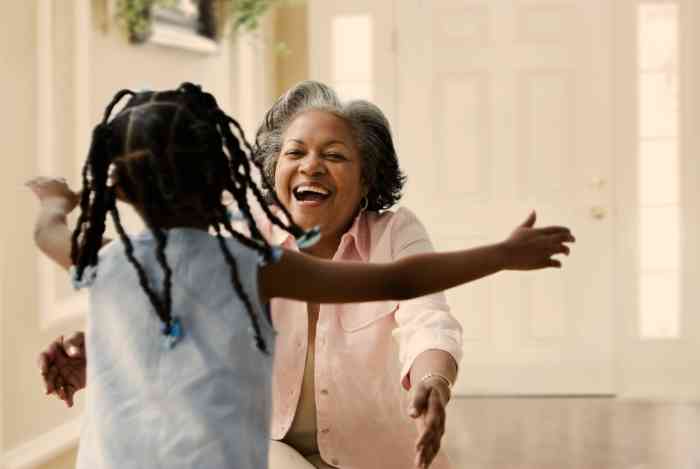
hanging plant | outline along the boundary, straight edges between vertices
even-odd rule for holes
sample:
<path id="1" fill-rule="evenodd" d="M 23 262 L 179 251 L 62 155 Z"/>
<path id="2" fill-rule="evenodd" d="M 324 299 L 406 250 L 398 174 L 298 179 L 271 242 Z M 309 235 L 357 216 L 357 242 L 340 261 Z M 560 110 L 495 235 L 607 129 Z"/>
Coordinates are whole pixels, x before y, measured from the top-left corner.
<path id="1" fill-rule="evenodd" d="M 200 20 L 207 23 L 202 32 L 200 26 L 197 31 L 208 37 L 215 38 L 219 36 L 220 31 L 215 31 L 230 24 L 234 32 L 240 31 L 251 32 L 259 27 L 261 19 L 271 6 L 282 0 L 200 0 L 195 2 L 199 8 Z M 129 36 L 130 41 L 137 43 L 146 42 L 151 32 L 153 7 L 160 7 L 170 8 L 178 6 L 179 0 L 117 0 L 116 15 L 117 19 Z M 213 16 L 218 16 L 214 21 Z"/>
<path id="2" fill-rule="evenodd" d="M 279 2 L 279 0 L 227 0 L 228 6 L 231 12 L 232 27 L 235 32 L 241 30 L 250 32 L 258 28 L 260 19 L 268 10 L 274 4 Z"/>

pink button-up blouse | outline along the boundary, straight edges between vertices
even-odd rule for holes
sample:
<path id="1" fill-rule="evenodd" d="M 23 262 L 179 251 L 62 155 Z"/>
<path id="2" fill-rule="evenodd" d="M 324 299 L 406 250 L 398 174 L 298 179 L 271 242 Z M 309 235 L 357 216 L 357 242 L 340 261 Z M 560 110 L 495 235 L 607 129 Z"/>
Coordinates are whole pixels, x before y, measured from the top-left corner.
<path id="1" fill-rule="evenodd" d="M 325 304 L 320 306 L 315 345 L 315 399 L 317 412 L 318 444 L 322 458 L 333 465 L 345 469 L 408 469 L 413 467 L 417 432 L 414 421 L 407 415 L 411 366 L 418 355 L 430 349 L 446 350 L 459 364 L 462 352 L 462 328 L 451 314 L 443 292 L 403 302 L 390 301 L 349 304 Z M 308 323 L 306 303 L 284 299 L 272 299 L 271 306 L 273 322 L 277 332 L 272 392 L 273 403 L 271 438 L 281 440 L 290 429 L 299 401 L 307 351 Z M 401 208 L 394 212 L 361 212 L 348 232 L 343 235 L 333 260 L 372 262 L 388 262 L 410 255 L 434 250 L 423 225 L 410 210 Z M 258 225 L 270 241 L 289 249 L 297 249 L 293 238 L 267 221 Z M 450 467 L 446 456 L 440 452 L 430 468 L 445 469 Z"/>

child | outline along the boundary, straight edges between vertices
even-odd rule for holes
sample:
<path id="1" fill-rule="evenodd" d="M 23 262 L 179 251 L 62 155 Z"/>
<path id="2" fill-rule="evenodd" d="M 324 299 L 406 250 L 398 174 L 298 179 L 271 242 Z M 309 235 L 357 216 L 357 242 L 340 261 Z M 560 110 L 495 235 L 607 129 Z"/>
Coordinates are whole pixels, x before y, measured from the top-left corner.
<path id="1" fill-rule="evenodd" d="M 109 105 L 102 123 L 96 127 L 83 175 L 80 216 L 72 238 L 71 258 L 63 263 L 71 268 L 75 287 L 91 286 L 87 338 L 87 367 L 88 395 L 78 462 L 78 468 L 153 467 L 263 468 L 267 465 L 268 424 L 270 409 L 270 386 L 274 332 L 265 305 L 273 296 L 327 303 L 409 298 L 445 289 L 507 268 L 525 269 L 559 265 L 550 255 L 569 251 L 563 243 L 573 241 L 567 229 L 519 229 L 504 243 L 461 252 L 417 256 L 389 264 L 377 265 L 325 261 L 270 246 L 257 229 L 247 202 L 248 190 L 256 197 L 272 222 L 295 235 L 301 248 L 319 236 L 317 231 L 304 232 L 292 222 L 285 223 L 269 210 L 259 189 L 250 176 L 249 162 L 230 126 L 239 126 L 219 109 L 213 97 L 188 83 L 174 91 L 139 93 L 121 91 Z M 50 224 L 52 217 L 61 217 L 71 202 L 62 184 L 44 180 L 33 183 L 33 188 L 44 200 L 43 223 Z M 137 236 L 127 236 L 120 222 L 117 198 L 132 205 L 149 228 Z M 247 221 L 249 236 L 234 229 L 221 202 L 223 192 L 230 192 Z M 102 248 L 106 214 L 111 214 L 120 240 Z M 48 254 L 57 259 L 61 254 L 51 248 L 50 231 L 40 230 L 36 236 Z M 110 122 L 111 109 L 127 94 L 132 96 L 124 109 Z"/>

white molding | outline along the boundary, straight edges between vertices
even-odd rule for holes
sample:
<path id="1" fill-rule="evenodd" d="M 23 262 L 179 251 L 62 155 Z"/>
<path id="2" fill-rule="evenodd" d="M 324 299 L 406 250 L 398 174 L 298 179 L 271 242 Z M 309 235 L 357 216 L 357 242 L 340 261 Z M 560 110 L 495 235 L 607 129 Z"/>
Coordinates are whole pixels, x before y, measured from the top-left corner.
<path id="1" fill-rule="evenodd" d="M 204 54 L 214 54 L 219 52 L 219 44 L 214 40 L 206 38 L 184 29 L 176 26 L 154 22 L 152 26 L 152 33 L 148 40 L 149 43 L 191 51 Z"/>
<path id="2" fill-rule="evenodd" d="M 5 310 L 5 300 L 4 293 L 5 284 L 4 265 L 5 267 L 4 251 L 7 244 L 5 241 L 5 234 L 1 232 L 0 237 L 0 310 L 0 355 L 3 355 L 3 346 L 2 342 L 4 338 Z M 0 454 L 4 454 L 4 429 L 5 425 L 4 400 L 0 404 Z M 5 368 L 4 364 L 0 364 L 0 397 L 5 393 Z M 0 468 L 5 467 L 0 460 Z"/>
<path id="3" fill-rule="evenodd" d="M 91 90 L 90 85 L 90 46 L 92 10 L 91 2 L 74 2 L 73 19 L 74 23 L 73 36 L 73 42 L 75 58 L 74 63 L 74 110 L 75 114 L 74 147 L 74 152 L 73 156 L 76 160 L 76 174 L 81 174 L 84 158 L 80 156 L 86 155 L 89 147 L 91 134 L 90 103 Z"/>
<path id="4" fill-rule="evenodd" d="M 48 305 L 48 310 L 42 311 L 40 325 L 42 330 L 46 330 L 65 327 L 71 322 L 76 320 L 83 319 L 87 316 L 89 306 L 88 299 L 88 295 L 86 291 L 73 293 L 65 298 L 59 300 L 53 299 Z M 49 265 L 48 268 L 55 269 L 54 265 Z M 51 282 L 56 282 L 52 276 Z M 47 288 L 47 290 L 55 290 L 52 288 Z M 68 278 L 68 274 L 66 274 L 66 281 Z"/>
<path id="5" fill-rule="evenodd" d="M 55 163 L 61 149 L 57 149 L 54 124 L 55 118 L 54 85 L 56 78 L 54 72 L 54 7 L 55 3 L 51 0 L 38 0 L 37 11 L 37 133 L 37 168 L 40 175 L 57 176 L 58 169 Z M 82 167 L 83 158 L 77 157 L 86 153 L 89 144 L 90 128 L 90 67 L 91 2 L 80 2 L 73 3 L 73 14 L 74 28 L 72 49 L 75 55 L 73 77 L 75 88 L 73 99 L 75 129 L 72 150 L 72 157 L 77 158 L 75 168 L 78 175 Z M 61 325 L 68 320 L 85 317 L 87 310 L 87 294 L 72 293 L 62 299 L 58 297 L 57 278 L 58 267 L 40 254 L 37 258 L 39 322 L 42 331 Z"/>
<path id="6" fill-rule="evenodd" d="M 52 162 L 51 153 L 54 148 L 53 109 L 53 95 L 52 91 L 53 75 L 53 2 L 49 0 L 38 0 L 37 11 L 37 116 L 37 143 L 38 168 L 40 172 L 51 172 L 54 168 Z"/>
<path id="7" fill-rule="evenodd" d="M 4 469 L 32 469 L 48 462 L 57 456 L 77 446 L 80 436 L 81 418 L 77 417 L 52 430 L 41 435 L 18 447 L 3 454 L 2 463 Z"/>
<path id="8" fill-rule="evenodd" d="M 255 135 L 255 131 L 265 113 L 276 97 L 274 77 L 276 76 L 276 70 L 275 51 L 270 46 L 276 39 L 274 35 L 274 24 L 275 12 L 271 11 L 262 21 L 258 30 L 253 33 L 239 33 L 235 39 L 234 47 L 236 48 L 236 68 L 231 75 L 235 83 L 237 96 L 235 109 L 246 135 L 250 140 Z"/>

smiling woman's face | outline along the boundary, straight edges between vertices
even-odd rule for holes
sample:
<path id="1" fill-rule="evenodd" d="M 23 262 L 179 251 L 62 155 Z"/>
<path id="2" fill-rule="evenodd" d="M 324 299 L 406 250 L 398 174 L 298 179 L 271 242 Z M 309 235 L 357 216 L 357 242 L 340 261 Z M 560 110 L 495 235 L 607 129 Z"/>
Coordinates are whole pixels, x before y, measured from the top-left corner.
<path id="1" fill-rule="evenodd" d="M 283 135 L 283 143 L 275 172 L 275 189 L 281 202 L 290 212 L 296 223 L 306 229 L 320 225 L 324 243 L 333 240 L 337 243 L 342 235 L 349 227 L 366 191 L 362 178 L 362 161 L 350 128 L 344 120 L 331 113 L 317 110 L 302 112 L 293 120 Z"/>

